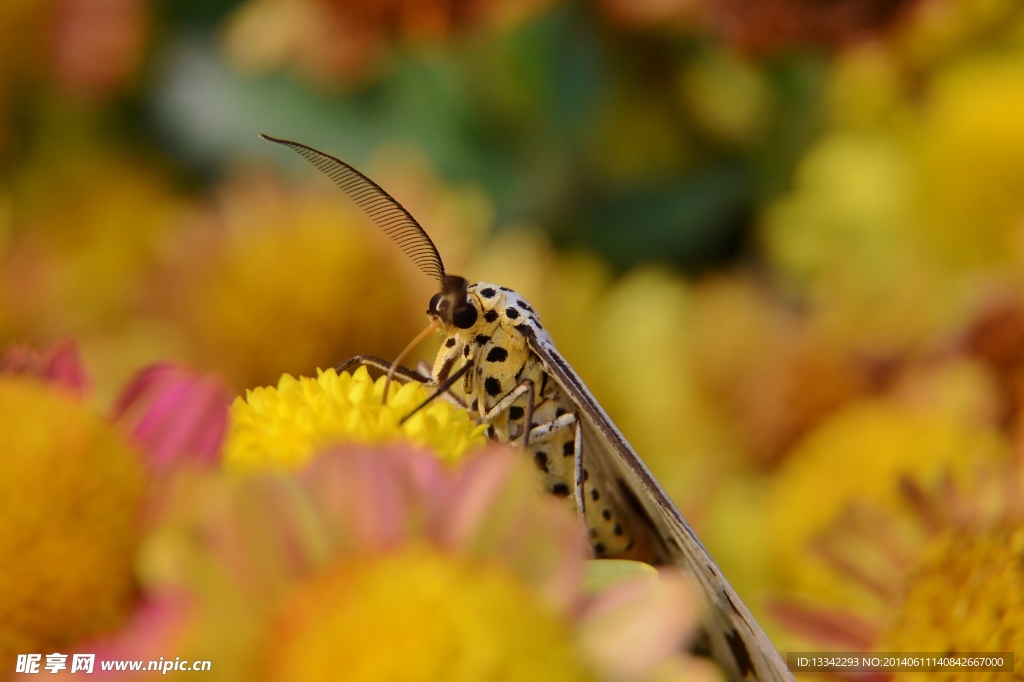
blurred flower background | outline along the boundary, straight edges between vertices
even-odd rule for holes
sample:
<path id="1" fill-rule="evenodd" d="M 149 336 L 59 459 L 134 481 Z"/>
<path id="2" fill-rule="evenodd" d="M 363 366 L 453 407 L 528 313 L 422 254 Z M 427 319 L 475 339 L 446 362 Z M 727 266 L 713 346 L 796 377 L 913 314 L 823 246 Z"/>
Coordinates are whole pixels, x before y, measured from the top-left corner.
<path id="1" fill-rule="evenodd" d="M 1021 446 L 1024 399 L 1024 10 L 1016 0 L 589 0 L 358 0 L 17 0 L 0 5 L 0 346 L 77 341 L 88 369 L 92 406 L 121 415 L 128 379 L 156 360 L 174 358 L 221 377 L 235 394 L 322 369 L 359 352 L 393 358 L 421 327 L 433 284 L 304 161 L 256 138 L 262 132 L 307 143 L 355 164 L 402 202 L 434 238 L 450 272 L 515 288 L 533 303 L 555 340 L 695 527 L 779 648 L 1024 649 Z M 129 590 L 121 579 L 86 622 L 115 621 Z M 112 465 L 106 475 L 124 478 L 125 500 L 140 497 L 134 465 Z M 0 409 L 25 409 L 49 399 L 18 386 Z M 62 402 L 66 418 L 105 435 L 110 427 Z M 137 378 L 146 387 L 179 380 L 172 374 Z M 128 540 L 114 539 L 121 574 Z M 37 361 L 11 356 L 21 369 Z"/>

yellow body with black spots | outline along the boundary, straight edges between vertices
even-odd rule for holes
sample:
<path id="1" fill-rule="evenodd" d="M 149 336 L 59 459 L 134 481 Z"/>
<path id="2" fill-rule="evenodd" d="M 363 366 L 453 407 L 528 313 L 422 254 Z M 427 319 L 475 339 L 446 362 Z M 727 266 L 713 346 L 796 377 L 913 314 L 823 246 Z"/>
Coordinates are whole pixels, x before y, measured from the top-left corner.
<path id="1" fill-rule="evenodd" d="M 511 290 L 491 284 L 477 283 L 468 287 L 467 292 L 473 299 L 479 312 L 476 323 L 467 329 L 451 328 L 433 367 L 432 375 L 441 381 L 472 360 L 474 366 L 449 390 L 468 408 L 475 419 L 488 424 L 488 435 L 498 442 L 516 444 L 521 442 L 530 397 L 525 393 L 492 415 L 494 408 L 526 379 L 532 382 L 534 393 L 531 431 L 541 435 L 527 444 L 525 450 L 541 473 L 541 484 L 546 491 L 577 506 L 576 456 L 579 433 L 576 422 L 554 428 L 545 434 L 545 426 L 576 412 L 574 403 L 548 374 L 523 333 L 523 324 L 542 331 L 534 311 L 524 299 Z M 614 496 L 608 494 L 601 477 L 584 464 L 582 469 L 585 521 L 595 554 L 600 557 L 650 559 L 642 550 L 650 544 L 639 542 L 629 528 L 628 516 L 617 509 Z"/>

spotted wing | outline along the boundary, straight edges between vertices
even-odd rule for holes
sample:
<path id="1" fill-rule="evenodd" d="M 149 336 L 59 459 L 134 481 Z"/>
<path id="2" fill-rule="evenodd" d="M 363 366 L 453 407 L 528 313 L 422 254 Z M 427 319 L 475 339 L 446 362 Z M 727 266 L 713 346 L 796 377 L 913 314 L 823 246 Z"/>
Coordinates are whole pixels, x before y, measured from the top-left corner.
<path id="1" fill-rule="evenodd" d="M 519 326 L 548 372 L 578 407 L 583 426 L 583 456 L 586 466 L 598 468 L 605 479 L 618 485 L 624 509 L 634 509 L 669 561 L 692 576 L 703 594 L 708 612 L 705 625 L 711 655 L 725 670 L 730 680 L 746 682 L 773 682 L 794 679 L 781 657 L 721 572 L 687 522 L 570 365 L 563 359 L 546 334 L 530 325 Z"/>
<path id="2" fill-rule="evenodd" d="M 445 273 L 443 263 L 435 246 L 425 231 L 403 206 L 378 185 L 354 168 L 339 159 L 302 144 L 261 134 L 260 138 L 291 148 L 328 176 L 339 187 L 379 226 L 395 241 L 406 255 L 426 274 L 441 280 Z"/>

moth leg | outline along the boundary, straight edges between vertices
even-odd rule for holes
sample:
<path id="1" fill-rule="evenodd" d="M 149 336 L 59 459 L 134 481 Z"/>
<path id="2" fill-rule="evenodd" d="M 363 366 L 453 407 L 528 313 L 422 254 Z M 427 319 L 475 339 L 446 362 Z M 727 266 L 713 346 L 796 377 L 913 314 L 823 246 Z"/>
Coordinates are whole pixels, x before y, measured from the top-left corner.
<path id="1" fill-rule="evenodd" d="M 574 453 L 575 495 L 578 513 L 578 517 L 583 526 L 587 527 L 586 516 L 586 506 L 584 485 L 585 481 L 583 462 L 583 444 L 582 427 L 578 415 L 575 411 L 567 415 L 562 416 L 572 416 L 575 422 L 574 437 Z"/>
<path id="2" fill-rule="evenodd" d="M 473 367 L 473 360 L 471 359 L 461 368 L 438 385 L 434 392 L 408 414 L 400 420 L 399 425 L 403 424 L 420 410 L 442 394 L 447 397 L 451 395 L 448 389 Z M 452 395 L 452 398 L 465 408 L 465 405 L 456 397 Z"/>
<path id="3" fill-rule="evenodd" d="M 373 355 L 364 354 L 355 356 L 341 362 L 334 366 L 335 372 L 340 373 L 354 366 L 368 366 L 376 368 L 386 373 L 390 370 L 392 363 Z M 394 375 L 406 381 L 413 381 L 429 385 L 436 385 L 436 381 L 428 375 L 424 375 L 400 365 L 395 368 Z"/>
<path id="4" fill-rule="evenodd" d="M 550 421 L 538 424 L 531 429 L 529 439 L 529 443 L 531 443 L 542 440 L 555 432 L 576 425 L 578 430 L 579 419 L 575 412 L 571 412 L 562 415 Z M 577 438 L 577 448 L 579 445 L 579 438 Z"/>
<path id="5" fill-rule="evenodd" d="M 530 433 L 530 427 L 534 406 L 535 395 L 534 382 L 530 379 L 523 379 L 486 412 L 482 416 L 484 422 L 490 422 L 503 412 L 509 409 L 515 401 L 525 394 L 527 402 L 525 415 L 526 419 L 522 444 L 525 449 Z"/>
<path id="6" fill-rule="evenodd" d="M 376 368 L 385 373 L 389 371 L 392 363 L 373 355 L 364 354 L 353 357 L 341 362 L 334 366 L 335 371 L 339 373 L 353 366 L 368 366 Z M 420 383 L 429 388 L 438 386 L 439 382 L 435 379 L 429 376 L 429 372 L 425 375 L 400 365 L 395 368 L 394 375 L 405 381 L 414 381 Z M 466 410 L 467 405 L 456 395 L 446 389 L 443 396 L 449 403 Z"/>

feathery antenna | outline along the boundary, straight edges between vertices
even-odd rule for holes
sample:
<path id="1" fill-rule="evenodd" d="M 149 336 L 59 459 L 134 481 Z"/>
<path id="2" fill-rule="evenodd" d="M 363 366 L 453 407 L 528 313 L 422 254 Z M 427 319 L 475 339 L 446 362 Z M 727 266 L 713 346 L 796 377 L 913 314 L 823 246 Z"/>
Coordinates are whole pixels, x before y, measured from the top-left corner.
<path id="1" fill-rule="evenodd" d="M 441 281 L 445 274 L 444 266 L 435 245 L 425 231 L 403 206 L 378 185 L 350 165 L 334 157 L 297 142 L 259 134 L 262 139 L 291 148 L 324 173 L 395 242 L 422 272 Z"/>

